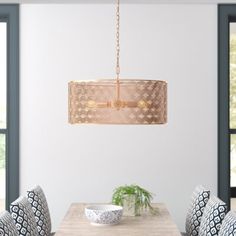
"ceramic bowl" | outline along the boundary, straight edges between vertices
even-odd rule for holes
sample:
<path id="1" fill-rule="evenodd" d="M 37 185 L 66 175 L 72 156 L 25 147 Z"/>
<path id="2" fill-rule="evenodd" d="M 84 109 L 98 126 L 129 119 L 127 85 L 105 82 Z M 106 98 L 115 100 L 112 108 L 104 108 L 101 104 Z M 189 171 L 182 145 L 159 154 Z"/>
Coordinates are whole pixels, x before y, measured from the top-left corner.
<path id="1" fill-rule="evenodd" d="M 92 206 L 87 206 L 85 209 L 85 214 L 87 218 L 91 223 L 91 224 L 100 225 L 111 225 L 119 223 L 121 219 L 123 212 L 123 207 L 115 205 L 90 205 Z"/>

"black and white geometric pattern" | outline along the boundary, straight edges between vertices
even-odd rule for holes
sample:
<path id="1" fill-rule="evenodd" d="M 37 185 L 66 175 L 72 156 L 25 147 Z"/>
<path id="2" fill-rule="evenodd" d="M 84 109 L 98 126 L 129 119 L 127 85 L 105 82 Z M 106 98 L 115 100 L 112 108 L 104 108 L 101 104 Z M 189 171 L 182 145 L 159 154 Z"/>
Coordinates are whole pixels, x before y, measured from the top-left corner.
<path id="1" fill-rule="evenodd" d="M 204 212 L 202 216 L 201 222 L 199 230 L 199 236 L 210 236 L 214 235 L 214 236 L 218 235 L 218 233 L 220 229 L 223 218 L 224 219 L 227 209 L 226 203 L 225 203 L 218 198 L 214 196 L 210 198 L 205 208 Z"/>
<path id="2" fill-rule="evenodd" d="M 38 236 L 37 226 L 36 223 L 33 211 L 30 204 L 27 199 L 26 197 L 19 197 L 19 198 L 10 204 L 10 209 L 12 218 L 13 218 L 17 228 L 20 236 Z"/>
<path id="3" fill-rule="evenodd" d="M 190 236 L 197 236 L 198 234 L 202 216 L 206 205 L 210 197 L 210 191 L 204 188 L 204 187 L 200 185 L 195 188 L 191 197 L 190 206 L 189 206 L 187 214 L 185 227 L 187 235 Z"/>
<path id="4" fill-rule="evenodd" d="M 235 236 L 236 234 L 236 212 L 231 211 L 229 212 L 228 212 L 223 221 L 218 235 L 221 236 Z"/>
<path id="5" fill-rule="evenodd" d="M 12 218 L 9 212 L 5 211 L 1 213 L 0 214 L 0 236 L 18 236 L 19 234 L 13 219 Z"/>
<path id="6" fill-rule="evenodd" d="M 100 206 L 94 206 L 86 207 L 85 210 L 85 214 L 87 218 L 90 222 L 94 224 L 105 225 L 110 225 L 119 223 L 121 218 L 123 214 L 123 208 L 119 206 L 112 205 L 110 206 L 104 206 L 106 207 Z"/>
<path id="7" fill-rule="evenodd" d="M 46 198 L 44 193 L 41 187 L 39 186 L 37 186 L 31 190 L 27 191 L 27 194 L 28 200 L 30 203 L 34 213 L 37 225 L 38 232 L 40 236 L 47 236 L 51 234 L 51 220 L 48 206 Z"/>

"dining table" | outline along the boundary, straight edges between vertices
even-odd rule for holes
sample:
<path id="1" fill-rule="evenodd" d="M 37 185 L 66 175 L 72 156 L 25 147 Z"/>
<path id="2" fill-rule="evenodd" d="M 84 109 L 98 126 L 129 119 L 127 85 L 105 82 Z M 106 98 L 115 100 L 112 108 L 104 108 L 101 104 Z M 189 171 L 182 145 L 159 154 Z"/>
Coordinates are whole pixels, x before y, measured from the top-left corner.
<path id="1" fill-rule="evenodd" d="M 156 209 L 156 214 L 148 213 L 144 213 L 139 216 L 122 216 L 121 222 L 115 225 L 99 226 L 95 226 L 91 224 L 85 215 L 85 207 L 93 204 L 83 203 L 72 203 L 69 208 L 57 231 L 56 232 L 55 236 L 182 236 L 177 226 L 173 220 L 165 204 L 163 203 L 153 203 L 152 207 Z"/>

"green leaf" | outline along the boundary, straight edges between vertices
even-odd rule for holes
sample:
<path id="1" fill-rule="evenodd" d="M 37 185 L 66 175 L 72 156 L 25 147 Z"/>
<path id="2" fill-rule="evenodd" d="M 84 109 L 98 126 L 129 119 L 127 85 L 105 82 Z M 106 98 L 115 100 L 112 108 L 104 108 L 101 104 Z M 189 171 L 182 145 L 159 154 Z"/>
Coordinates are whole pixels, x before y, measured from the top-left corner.
<path id="1" fill-rule="evenodd" d="M 120 186 L 115 189 L 114 189 L 112 197 L 112 203 L 118 205 L 123 206 L 124 200 L 124 198 L 128 195 L 135 195 L 135 209 L 136 215 L 139 215 L 141 211 L 145 209 L 149 209 L 152 214 L 156 214 L 156 210 L 151 206 L 151 202 L 153 198 L 153 194 L 141 187 L 133 184 L 134 185 L 130 185 Z"/>

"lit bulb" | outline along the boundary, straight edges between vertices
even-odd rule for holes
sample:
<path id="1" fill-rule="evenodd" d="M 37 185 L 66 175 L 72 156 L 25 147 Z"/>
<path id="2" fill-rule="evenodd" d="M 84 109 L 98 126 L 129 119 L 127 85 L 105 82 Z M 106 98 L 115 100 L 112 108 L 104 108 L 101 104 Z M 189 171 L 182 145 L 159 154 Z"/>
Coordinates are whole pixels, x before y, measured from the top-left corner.
<path id="1" fill-rule="evenodd" d="M 142 100 L 140 100 L 137 105 L 138 105 L 139 108 L 147 108 L 148 107 L 148 103 L 146 101 Z"/>
<path id="2" fill-rule="evenodd" d="M 89 100 L 87 103 L 87 107 L 90 108 L 96 108 L 96 102 L 92 100 Z"/>

